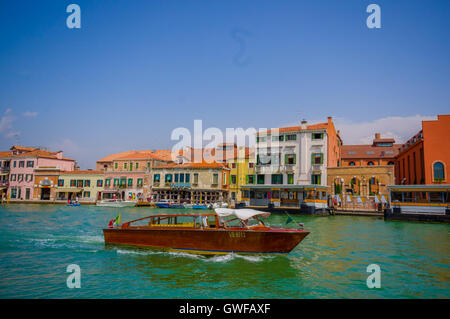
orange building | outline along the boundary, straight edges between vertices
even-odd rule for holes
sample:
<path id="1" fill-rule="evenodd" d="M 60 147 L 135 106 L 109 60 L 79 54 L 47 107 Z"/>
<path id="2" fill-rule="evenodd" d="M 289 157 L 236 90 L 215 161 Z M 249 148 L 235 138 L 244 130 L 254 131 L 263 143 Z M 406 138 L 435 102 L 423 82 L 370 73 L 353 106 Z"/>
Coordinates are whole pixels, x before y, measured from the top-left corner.
<path id="1" fill-rule="evenodd" d="M 398 153 L 398 148 L 402 146 L 402 144 L 395 144 L 395 140 L 391 138 L 381 138 L 380 133 L 376 133 L 371 145 L 342 145 L 341 162 L 343 167 L 350 166 L 373 166 L 394 165 L 396 156 Z"/>
<path id="2" fill-rule="evenodd" d="M 422 130 L 408 140 L 405 144 L 400 147 L 399 152 L 396 158 L 395 172 L 397 184 L 439 184 L 441 183 L 448 184 L 449 180 L 448 169 L 448 165 L 450 162 L 450 115 L 438 115 L 438 120 L 422 121 Z"/>

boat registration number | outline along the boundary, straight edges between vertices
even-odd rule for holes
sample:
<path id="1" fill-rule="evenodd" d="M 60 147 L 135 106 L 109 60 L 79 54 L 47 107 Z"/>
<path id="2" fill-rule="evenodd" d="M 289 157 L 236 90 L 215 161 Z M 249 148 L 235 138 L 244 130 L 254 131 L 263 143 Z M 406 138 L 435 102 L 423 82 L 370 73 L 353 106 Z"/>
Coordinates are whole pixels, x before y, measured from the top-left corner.
<path id="1" fill-rule="evenodd" d="M 245 232 L 229 232 L 229 236 L 233 238 L 244 238 L 245 236 Z"/>

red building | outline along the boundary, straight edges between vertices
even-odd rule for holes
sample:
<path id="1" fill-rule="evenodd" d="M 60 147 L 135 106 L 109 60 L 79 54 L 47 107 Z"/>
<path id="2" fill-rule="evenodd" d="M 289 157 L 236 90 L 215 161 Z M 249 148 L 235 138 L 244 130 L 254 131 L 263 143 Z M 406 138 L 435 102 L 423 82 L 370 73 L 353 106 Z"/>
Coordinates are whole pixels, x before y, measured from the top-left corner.
<path id="1" fill-rule="evenodd" d="M 450 115 L 438 115 L 438 120 L 422 121 L 422 130 L 412 137 L 399 149 L 399 153 L 396 158 L 395 172 L 397 184 L 449 184 L 448 165 L 450 162 Z"/>

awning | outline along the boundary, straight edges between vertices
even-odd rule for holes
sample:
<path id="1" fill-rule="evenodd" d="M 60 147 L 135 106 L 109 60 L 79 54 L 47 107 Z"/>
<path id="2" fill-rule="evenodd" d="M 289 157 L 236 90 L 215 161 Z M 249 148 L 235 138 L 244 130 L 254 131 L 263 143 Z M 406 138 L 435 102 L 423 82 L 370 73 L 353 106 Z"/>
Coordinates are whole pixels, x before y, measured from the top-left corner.
<path id="1" fill-rule="evenodd" d="M 64 193 L 69 192 L 67 193 L 71 192 L 75 192 L 76 193 L 81 192 L 84 190 L 81 188 L 59 188 L 55 191 L 58 192 L 62 192 Z"/>
<path id="2" fill-rule="evenodd" d="M 240 219 L 242 220 L 246 220 L 254 216 L 261 215 L 263 215 L 263 217 L 267 217 L 271 214 L 267 212 L 264 212 L 252 209 L 238 209 L 220 208 L 216 208 L 215 211 L 218 216 L 223 217 L 234 215 Z"/>

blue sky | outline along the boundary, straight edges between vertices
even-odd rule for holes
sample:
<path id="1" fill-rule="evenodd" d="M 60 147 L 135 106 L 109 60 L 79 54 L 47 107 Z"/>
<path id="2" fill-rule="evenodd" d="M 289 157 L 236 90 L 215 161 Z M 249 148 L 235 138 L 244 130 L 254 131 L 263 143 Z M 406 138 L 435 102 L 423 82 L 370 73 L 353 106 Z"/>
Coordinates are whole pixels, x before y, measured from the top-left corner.
<path id="1" fill-rule="evenodd" d="M 450 87 L 450 33 L 450 1 L 283 1 L 155 1 L 93 0 L 87 1 L 0 1 L 0 148 L 5 149 L 17 142 L 29 146 L 47 146 L 54 150 L 61 148 L 66 154 L 78 160 L 83 168 L 94 167 L 95 160 L 110 153 L 134 149 L 171 148 L 176 143 L 170 140 L 171 131 L 177 127 L 193 128 L 193 119 L 203 119 L 203 127 L 242 127 L 269 128 L 295 124 L 304 118 L 310 122 L 325 121 L 327 116 L 333 116 L 346 144 L 366 142 L 376 131 L 404 140 L 419 129 L 421 120 L 449 113 Z M 76 2 L 81 8 L 81 29 L 67 29 L 66 24 L 66 6 Z M 366 8 L 371 2 L 381 6 L 381 29 L 368 29 L 366 25 Z"/>

